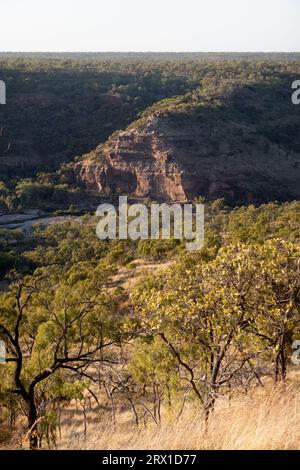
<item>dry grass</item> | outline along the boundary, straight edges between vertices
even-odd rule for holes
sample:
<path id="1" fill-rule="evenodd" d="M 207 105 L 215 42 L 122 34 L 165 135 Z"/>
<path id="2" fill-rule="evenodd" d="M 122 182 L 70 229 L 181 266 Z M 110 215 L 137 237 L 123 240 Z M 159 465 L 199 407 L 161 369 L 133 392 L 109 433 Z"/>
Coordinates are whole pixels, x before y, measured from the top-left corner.
<path id="1" fill-rule="evenodd" d="M 135 285 L 146 275 L 150 273 L 154 273 L 162 271 L 168 269 L 173 263 L 174 265 L 174 260 L 168 260 L 153 262 L 140 258 L 142 259 L 135 259 L 133 263 L 135 267 L 134 269 L 128 268 L 128 266 L 122 266 L 118 268 L 118 272 L 113 276 L 107 287 L 107 291 L 109 292 L 113 289 L 118 286 L 122 287 L 129 292 L 130 292 Z"/>
<path id="2" fill-rule="evenodd" d="M 229 402 L 225 400 L 220 400 L 210 420 L 207 432 L 205 430 L 203 419 L 200 414 L 191 407 L 187 409 L 179 420 L 165 415 L 162 426 L 151 425 L 146 428 L 138 429 L 124 420 L 115 426 L 109 425 L 98 425 L 94 423 L 89 425 L 85 441 L 81 429 L 73 422 L 64 433 L 60 448 L 79 449 L 103 449 L 107 450 L 118 449 L 154 449 L 171 450 L 188 449 L 192 450 L 213 449 L 235 450 L 250 449 L 300 449 L 300 404 L 299 385 L 295 384 L 286 386 L 274 388 L 268 386 L 258 391 L 252 396 L 236 398 Z"/>

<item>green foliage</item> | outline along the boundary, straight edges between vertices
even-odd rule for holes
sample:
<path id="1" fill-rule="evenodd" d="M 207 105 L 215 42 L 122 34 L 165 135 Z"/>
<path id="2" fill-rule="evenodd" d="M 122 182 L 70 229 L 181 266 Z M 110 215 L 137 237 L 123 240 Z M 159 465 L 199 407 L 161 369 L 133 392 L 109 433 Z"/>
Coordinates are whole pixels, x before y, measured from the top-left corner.
<path id="1" fill-rule="evenodd" d="M 20 181 L 16 186 L 15 190 L 16 196 L 20 202 L 20 206 L 23 208 L 31 208 L 48 209 L 60 207 L 62 205 L 67 206 L 79 199 L 79 196 L 82 196 L 79 189 L 75 190 L 70 188 L 65 184 L 54 184 L 50 182 L 36 181 L 26 179 Z"/>
<path id="2" fill-rule="evenodd" d="M 206 411 L 210 410 L 218 393 L 227 388 L 237 373 L 241 385 L 248 386 L 248 381 L 262 354 L 276 365 L 275 374 L 284 377 L 286 372 L 286 356 L 300 321 L 300 283 L 299 279 L 300 257 L 299 245 L 275 239 L 258 245 L 231 245 L 221 249 L 215 259 L 208 263 L 202 263 L 201 256 L 197 263 L 193 255 L 191 265 L 185 260 L 157 277 L 151 277 L 137 288 L 132 297 L 135 308 L 137 325 L 148 334 L 161 339 L 178 362 L 180 377 L 190 385 Z M 154 367 L 150 364 L 150 371 Z M 147 367 L 147 361 L 143 364 Z"/>
<path id="3" fill-rule="evenodd" d="M 229 208 L 223 199 L 205 203 L 205 245 L 199 252 L 187 253 L 179 240 L 101 241 L 95 236 L 96 218 L 90 215 L 80 216 L 81 207 L 88 207 L 92 198 L 71 179 L 69 162 L 103 144 L 108 137 L 113 141 L 119 128 L 144 126 L 149 116 L 167 118 L 175 129 L 187 122 L 189 128 L 203 126 L 211 139 L 211 153 L 219 153 L 221 141 L 229 135 L 232 142 L 241 141 L 245 145 L 258 145 L 263 154 L 276 144 L 296 154 L 300 151 L 298 110 L 290 105 L 290 87 L 293 77 L 300 73 L 299 62 L 256 60 L 213 60 L 206 56 L 170 58 L 164 55 L 159 61 L 151 55 L 136 61 L 129 57 L 118 60 L 110 56 L 105 60 L 90 56 L 86 59 L 43 57 L 26 59 L 10 57 L 0 59 L 2 77 L 10 88 L 10 104 L 0 111 L 0 213 L 26 208 L 42 208 L 63 216 L 73 215 L 65 222 L 38 228 L 30 240 L 20 230 L 0 228 L 0 339 L 5 342 L 9 362 L 0 367 L 0 425 L 22 415 L 27 416 L 31 447 L 45 442 L 49 448 L 55 444 L 60 407 L 74 400 L 84 401 L 87 393 L 105 389 L 113 416 L 117 406 L 131 405 L 136 423 L 145 412 L 158 423 L 162 399 L 169 406 L 197 398 L 207 415 L 212 412 L 216 398 L 246 389 L 273 374 L 277 380 L 285 379 L 292 341 L 298 339 L 300 330 L 300 248 L 300 201 Z M 123 287 L 114 278 L 118 270 L 135 273 L 138 258 L 157 261 L 169 260 L 173 263 L 167 271 L 145 277 L 137 286 Z M 56 171 L 63 164 L 62 171 L 55 173 L 38 173 Z M 275 187 L 271 199 L 278 198 Z M 255 126 L 256 134 L 248 133 Z M 197 202 L 204 202 L 200 193 Z"/>
<path id="4" fill-rule="evenodd" d="M 273 60 L 258 56 L 253 60 L 240 60 L 240 56 L 220 55 L 217 60 L 211 60 L 209 55 L 204 54 L 199 61 L 195 55 L 166 58 L 162 56 L 119 59 L 116 55 L 106 59 L 88 56 L 73 58 L 33 57 L 21 58 L 6 56 L 0 59 L 2 79 L 8 84 L 11 99 L 8 105 L 0 111 L 0 155 L 1 159 L 0 178 L 6 181 L 29 177 L 41 171 L 54 171 L 61 165 L 91 151 L 104 142 L 116 131 L 125 128 L 139 118 L 141 119 L 132 126 L 141 125 L 148 115 L 162 113 L 189 114 L 191 110 L 196 110 L 199 118 L 209 105 L 222 114 L 224 103 L 234 89 L 238 90 L 244 85 L 243 95 L 236 101 L 229 117 L 256 122 L 263 117 L 259 131 L 274 141 L 288 146 L 292 139 L 299 146 L 297 136 L 300 130 L 293 114 L 298 110 L 291 109 L 289 95 L 291 82 L 299 73 L 299 62 L 278 57 Z M 258 88 L 258 102 L 252 103 L 253 86 Z M 273 120 L 274 116 L 282 119 L 281 125 Z M 290 118 L 287 114 L 286 106 L 289 106 Z M 276 107 L 272 105 L 276 96 Z"/>
<path id="5" fill-rule="evenodd" d="M 143 240 L 139 241 L 137 249 L 137 254 L 142 257 L 148 257 L 152 258 L 156 260 L 160 260 L 164 258 L 170 258 L 177 253 L 179 253 L 182 248 L 182 244 L 179 240 L 171 239 L 169 240 Z"/>
<path id="6" fill-rule="evenodd" d="M 105 386 L 113 411 L 117 403 L 129 403 L 137 423 L 140 417 L 136 402 L 157 422 L 161 419 L 160 406 L 163 401 L 172 413 L 196 397 L 207 416 L 212 411 L 217 396 L 249 389 L 253 383 L 260 383 L 266 375 L 273 375 L 277 380 L 285 378 L 293 340 L 299 338 L 300 302 L 299 202 L 281 204 L 275 203 L 231 209 L 221 200 L 206 203 L 206 231 L 205 244 L 202 250 L 187 254 L 184 244 L 174 240 L 135 241 L 125 240 L 101 241 L 95 236 L 96 218 L 89 215 L 38 229 L 35 235 L 35 246 L 24 254 L 22 237 L 12 245 L 13 238 L 18 239 L 18 231 L 1 231 L 2 257 L 11 251 L 33 265 L 32 275 L 15 281 L 16 272 L 7 279 L 11 287 L 0 296 L 0 338 L 5 341 L 9 357 L 17 358 L 16 344 L 11 341 L 19 318 L 20 347 L 26 349 L 19 379 L 27 392 L 35 381 L 34 392 L 38 423 L 35 432 L 48 447 L 55 445 L 58 403 L 67 403 L 74 399 L 83 403 L 85 395 L 94 383 L 96 369 L 100 387 Z M 115 282 L 114 275 L 125 266 L 134 272 L 135 262 L 139 258 L 159 260 L 168 258 L 173 262 L 168 270 L 148 276 L 128 289 Z M 14 407 L 15 394 L 7 391 L 15 389 L 15 362 L 10 362 L 0 369 L 0 409 L 6 421 L 10 413 L 20 413 Z M 47 408 L 39 407 L 46 400 Z"/>
<path id="7" fill-rule="evenodd" d="M 59 165 L 90 151 L 103 142 L 115 131 L 125 127 L 138 117 L 139 113 L 155 102 L 179 93 L 184 93 L 194 86 L 202 73 L 197 64 L 185 64 L 154 61 L 83 60 L 33 59 L 1 58 L 1 77 L 9 87 L 11 99 L 5 110 L 0 109 L 0 127 L 1 131 L 0 148 L 1 163 L 0 178 L 6 180 L 31 176 L 38 171 L 52 171 L 59 168 Z M 15 165 L 15 161 L 20 162 L 20 154 L 22 164 Z"/>

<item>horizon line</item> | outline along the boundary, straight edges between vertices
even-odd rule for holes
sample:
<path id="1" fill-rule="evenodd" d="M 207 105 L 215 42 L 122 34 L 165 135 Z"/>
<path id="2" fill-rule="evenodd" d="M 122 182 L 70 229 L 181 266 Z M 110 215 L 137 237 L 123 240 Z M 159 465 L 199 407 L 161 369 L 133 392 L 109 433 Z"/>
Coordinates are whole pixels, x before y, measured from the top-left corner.
<path id="1" fill-rule="evenodd" d="M 214 51 L 163 51 L 148 50 L 140 51 L 91 51 L 67 51 L 69 50 L 61 51 L 55 51 L 51 50 L 43 51 L 38 51 L 28 50 L 24 51 L 20 50 L 16 51 L 10 50 L 0 51 L 0 54 L 13 54 L 20 53 L 24 54 L 28 53 L 33 54 L 46 54 L 44 53 L 52 54 L 83 54 L 296 54 L 300 53 L 300 51 L 265 51 L 261 50 L 253 51 L 226 51 L 222 50 Z"/>

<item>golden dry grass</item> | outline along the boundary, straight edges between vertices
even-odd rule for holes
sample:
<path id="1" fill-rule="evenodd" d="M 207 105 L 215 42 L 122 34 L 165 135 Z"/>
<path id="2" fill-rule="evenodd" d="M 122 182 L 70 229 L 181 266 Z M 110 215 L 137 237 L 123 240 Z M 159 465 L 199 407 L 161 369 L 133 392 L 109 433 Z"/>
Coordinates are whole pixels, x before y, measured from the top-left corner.
<path id="1" fill-rule="evenodd" d="M 80 449 L 102 449 L 106 450 L 121 449 L 143 449 L 182 450 L 222 449 L 226 450 L 261 449 L 273 450 L 278 449 L 300 449 L 300 402 L 299 385 L 295 384 L 275 388 L 268 385 L 251 396 L 235 398 L 229 402 L 225 400 L 220 400 L 211 418 L 206 432 L 201 414 L 190 406 L 179 420 L 165 415 L 161 427 L 154 425 L 138 429 L 124 420 L 124 416 L 119 424 L 106 426 L 93 423 L 88 426 L 87 434 L 84 440 L 82 432 L 74 422 L 65 431 L 59 448 Z"/>

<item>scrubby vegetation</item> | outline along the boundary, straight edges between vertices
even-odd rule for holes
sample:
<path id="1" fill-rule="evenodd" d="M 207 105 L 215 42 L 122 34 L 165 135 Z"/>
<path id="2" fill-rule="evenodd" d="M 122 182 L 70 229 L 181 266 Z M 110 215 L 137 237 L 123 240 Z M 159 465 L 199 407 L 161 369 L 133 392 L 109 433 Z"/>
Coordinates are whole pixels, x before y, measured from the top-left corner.
<path id="1" fill-rule="evenodd" d="M 223 56 L 223 60 L 215 60 L 204 55 L 170 56 L 147 56 L 150 60 L 139 60 L 129 55 L 116 60 L 105 56 L 87 56 L 84 60 L 76 56 L 50 56 L 46 58 L 40 55 L 24 58 L 13 55 L 0 56 L 1 79 L 6 81 L 9 97 L 6 107 L 0 107 L 0 179 L 13 189 L 21 178 L 31 178 L 41 172 L 56 171 L 60 166 L 94 150 L 98 145 L 103 143 L 117 131 L 126 127 L 140 118 L 140 124 L 149 114 L 165 112 L 179 113 L 179 119 L 194 119 L 195 110 L 199 120 L 208 107 L 222 114 L 221 118 L 231 120 L 249 119 L 247 124 L 260 121 L 260 133 L 272 141 L 289 146 L 289 141 L 298 142 L 295 150 L 299 150 L 299 143 L 296 138 L 299 134 L 299 127 L 295 118 L 296 108 L 290 104 L 291 82 L 299 77 L 300 70 L 296 55 L 278 56 L 271 60 L 272 56 L 253 56 L 252 60 L 246 55 Z M 242 87 L 246 88 L 224 115 L 224 101 L 232 88 L 238 91 Z M 16 192 L 4 194 L 0 186 L 0 204 L 9 209 Z M 258 94 L 254 102 L 251 86 Z M 278 115 L 282 120 L 278 131 Z M 205 119 L 209 119 L 209 113 L 205 112 Z"/>
<path id="2" fill-rule="evenodd" d="M 221 200 L 206 204 L 207 224 L 205 245 L 201 251 L 187 254 L 183 244 L 159 241 L 99 241 L 95 235 L 96 219 L 88 215 L 73 221 L 52 225 L 36 232 L 31 250 L 23 244 L 21 251 L 23 262 L 18 270 L 11 271 L 7 279 L 9 287 L 1 296 L 0 311 L 0 334 L 7 347 L 8 363 L 0 367 L 1 381 L 0 405 L 2 427 L 13 437 L 15 426 L 23 430 L 23 439 L 28 439 L 31 448 L 58 444 L 64 410 L 76 402 L 85 408 L 89 401 L 102 419 L 118 423 L 125 408 L 131 415 L 132 423 L 165 426 L 166 413 L 182 413 L 192 405 L 208 424 L 218 409 L 221 397 L 239 397 L 261 387 L 266 381 L 285 382 L 291 361 L 293 340 L 299 337 L 300 291 L 299 202 L 230 209 Z M 144 276 L 135 272 L 142 257 L 144 264 L 167 260 L 172 264 L 167 270 Z M 133 281 L 127 286 L 120 274 L 125 270 L 131 273 Z M 90 424 L 84 419 L 87 433 Z"/>
<path id="3" fill-rule="evenodd" d="M 96 235 L 97 220 L 93 213 L 100 199 L 69 176 L 68 166 L 109 139 L 113 140 L 119 129 L 142 126 L 149 116 L 168 116 L 176 128 L 187 122 L 210 131 L 211 153 L 222 145 L 222 136 L 239 134 L 241 144 L 250 143 L 254 148 L 260 138 L 296 155 L 300 150 L 299 110 L 290 103 L 291 82 L 300 75 L 299 57 L 295 54 L 275 56 L 169 55 L 121 56 L 31 55 L 25 57 L 9 54 L 0 56 L 1 79 L 7 82 L 8 104 L 0 109 L 0 339 L 8 352 L 6 364 L 0 363 L 0 445 L 4 448 L 108 448 L 117 447 L 176 448 L 300 448 L 299 432 L 282 441 L 299 416 L 299 370 L 291 362 L 294 341 L 300 339 L 300 202 L 284 196 L 277 202 L 277 188 L 270 182 L 271 191 L 260 198 L 267 204 L 239 206 L 237 200 L 208 200 L 205 204 L 205 243 L 200 251 L 188 253 L 182 240 L 100 241 Z M 31 212 L 40 224 L 27 230 L 14 220 Z M 260 147 L 261 159 L 269 148 Z M 193 440 L 186 441 L 187 433 L 193 434 Z M 278 432 L 272 436 L 275 419 Z M 197 202 L 203 202 L 203 194 L 198 194 Z M 261 190 L 267 182 L 259 180 Z M 42 224 L 47 215 L 52 220 Z M 257 418 L 251 411 L 258 408 Z M 248 130 L 243 133 L 243 122 Z"/>

